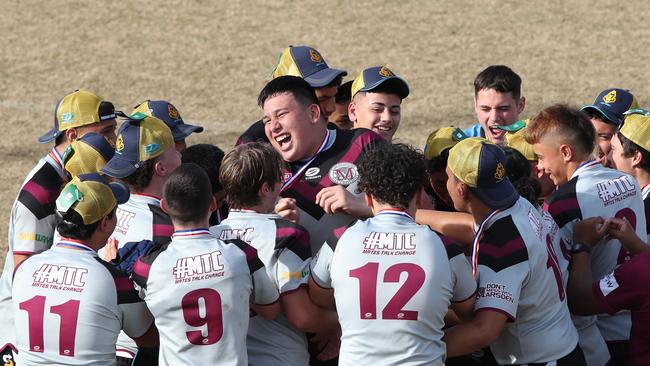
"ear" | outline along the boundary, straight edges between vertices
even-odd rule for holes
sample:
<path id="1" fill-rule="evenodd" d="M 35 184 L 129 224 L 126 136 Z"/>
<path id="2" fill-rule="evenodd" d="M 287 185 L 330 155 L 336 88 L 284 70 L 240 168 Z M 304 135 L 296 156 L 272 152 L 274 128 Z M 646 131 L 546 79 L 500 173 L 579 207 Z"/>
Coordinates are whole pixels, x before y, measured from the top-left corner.
<path id="1" fill-rule="evenodd" d="M 102 232 L 111 232 L 115 229 L 113 228 L 111 228 L 112 222 L 111 224 L 111 220 L 107 215 L 100 220 L 98 229 Z"/>
<path id="2" fill-rule="evenodd" d="M 312 124 L 316 124 L 320 122 L 321 112 L 320 106 L 317 104 L 312 104 L 307 108 L 309 108 L 309 112 L 311 121 Z"/>
<path id="3" fill-rule="evenodd" d="M 168 171 L 162 163 L 161 161 L 157 161 L 154 165 L 154 173 L 158 176 L 163 177 L 167 175 L 168 175 L 169 172 Z M 176 148 L 174 147 L 169 147 L 172 148 Z"/>
<path id="4" fill-rule="evenodd" d="M 219 208 L 219 205 L 215 196 L 216 195 L 211 195 L 210 202 L 210 213 L 214 212 L 215 211 Z"/>
<path id="5" fill-rule="evenodd" d="M 632 164 L 633 167 L 637 167 L 642 161 L 643 160 L 643 156 L 641 152 L 637 150 L 634 155 L 633 157 Z M 611 154 L 611 151 L 610 152 Z"/>
<path id="6" fill-rule="evenodd" d="M 357 118 L 356 113 L 357 106 L 355 101 L 353 100 L 349 103 L 348 108 L 348 117 L 352 122 L 356 123 Z"/>
<path id="7" fill-rule="evenodd" d="M 367 206 L 372 209 L 373 207 L 373 203 L 372 196 L 368 193 L 364 193 L 364 199 Z"/>
<path id="8" fill-rule="evenodd" d="M 564 161 L 565 162 L 569 162 L 573 159 L 574 155 L 574 153 L 572 147 L 568 145 L 565 144 L 561 144 L 559 148 Z"/>
<path id="9" fill-rule="evenodd" d="M 526 100 L 526 98 L 522 96 L 519 100 L 517 106 L 518 114 L 524 113 L 523 112 L 525 108 Z"/>
<path id="10" fill-rule="evenodd" d="M 457 184 L 456 189 L 458 190 L 459 196 L 463 198 L 464 200 L 468 200 L 469 198 L 469 188 L 466 183 L 460 182 Z"/>
<path id="11" fill-rule="evenodd" d="M 260 188 L 260 197 L 265 197 L 269 195 L 273 190 L 267 182 L 264 182 Z"/>
<path id="12" fill-rule="evenodd" d="M 160 202 L 160 208 L 167 214 L 169 214 L 168 209 L 168 205 L 167 207 L 166 201 L 163 197 Z"/>
<path id="13" fill-rule="evenodd" d="M 70 142 L 70 143 L 74 141 L 79 137 L 80 137 L 76 128 L 69 128 L 63 132 L 66 136 L 66 141 Z"/>

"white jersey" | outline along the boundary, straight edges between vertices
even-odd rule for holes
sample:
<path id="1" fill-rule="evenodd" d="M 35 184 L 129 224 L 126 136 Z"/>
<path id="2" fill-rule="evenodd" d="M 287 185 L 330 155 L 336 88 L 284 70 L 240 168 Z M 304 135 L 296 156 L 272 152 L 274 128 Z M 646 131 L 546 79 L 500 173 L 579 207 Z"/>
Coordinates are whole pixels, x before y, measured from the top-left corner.
<path id="1" fill-rule="evenodd" d="M 569 315 L 562 277 L 555 258 L 552 243 L 546 242 L 543 219 L 538 210 L 521 196 L 514 205 L 506 209 L 494 211 L 479 228 L 474 243 L 473 261 L 476 267 L 479 288 L 475 311 L 491 310 L 507 315 L 509 320 L 500 336 L 490 347 L 498 363 L 503 364 L 521 364 L 549 362 L 562 358 L 574 350 L 578 341 L 578 335 Z"/>
<path id="2" fill-rule="evenodd" d="M 309 235 L 303 227 L 285 220 L 274 214 L 262 214 L 251 211 L 233 210 L 221 224 L 210 229 L 211 233 L 223 240 L 240 239 L 256 249 L 276 290 L 280 295 L 290 293 L 305 283 L 308 276 L 311 256 Z M 292 326 L 282 313 L 276 319 L 268 320 L 256 315 L 250 319 L 247 338 L 248 364 L 252 366 L 292 365 L 305 366 L 310 364 L 306 334 Z"/>
<path id="3" fill-rule="evenodd" d="M 596 162 L 588 162 L 579 167 L 568 182 L 559 187 L 547 200 L 545 208 L 553 217 L 560 228 L 563 241 L 570 247 L 573 242 L 573 226 L 579 220 L 597 216 L 626 218 L 635 228 L 637 235 L 643 238 L 647 237 L 644 206 L 639 186 L 634 178 L 622 172 L 604 167 Z M 622 247 L 618 240 L 605 238 L 592 250 L 591 261 L 593 280 L 596 281 L 612 272 L 616 267 L 630 258 L 630 253 Z M 631 327 L 631 319 L 628 311 L 623 311 L 611 316 L 607 314 L 598 315 L 597 325 L 606 341 L 628 340 Z M 593 325 L 597 319 L 593 317 L 573 317 L 579 330 Z"/>
<path id="4" fill-rule="evenodd" d="M 312 262 L 311 275 L 316 284 L 324 288 L 334 288 L 334 296 L 342 331 L 339 365 L 442 365 L 445 358 L 445 346 L 442 341 L 444 321 L 452 296 L 453 287 L 448 256 L 439 237 L 426 226 L 416 224 L 410 216 L 401 211 L 385 210 L 369 219 L 357 222 L 350 227 L 337 229 L 334 236 L 328 239 Z"/>
<path id="5" fill-rule="evenodd" d="M 118 243 L 118 248 L 122 248 L 127 242 L 139 242 L 143 240 L 149 240 L 161 245 L 168 242 L 173 232 L 173 226 L 169 217 L 160 207 L 160 198 L 154 196 L 138 193 L 131 193 L 129 200 L 126 203 L 119 205 L 116 211 L 117 223 L 112 237 L 116 239 Z M 123 357 L 132 358 L 137 351 L 137 347 L 134 341 L 127 336 L 122 332 L 118 338 L 117 347 L 117 355 Z M 101 258 L 104 254 L 104 249 L 98 251 Z"/>
<path id="6" fill-rule="evenodd" d="M 126 275 L 100 259 L 95 251 L 81 242 L 64 239 L 49 250 L 29 258 L 18 267 L 14 278 L 13 309 L 17 329 L 21 330 L 17 336 L 17 365 L 49 365 L 56 364 L 79 365 L 115 365 L 115 343 L 121 328 L 134 337 L 143 336 L 152 325 L 153 318 Z"/>
<path id="7" fill-rule="evenodd" d="M 12 279 L 14 268 L 14 254 L 30 255 L 42 252 L 50 248 L 52 244 L 57 220 L 55 212 L 55 202 L 64 183 L 65 174 L 62 167 L 61 158 L 57 151 L 53 149 L 50 154 L 41 159 L 35 167 L 30 171 L 22 185 L 17 197 L 12 206 L 8 228 L 8 246 L 3 271 L 0 280 L 0 323 L 2 327 L 0 334 L 0 351 L 7 345 L 15 346 L 16 332 L 14 328 L 14 321 L 12 307 Z"/>
<path id="8" fill-rule="evenodd" d="M 472 273 L 472 268 L 465 255 L 462 247 L 442 235 L 438 234 L 445 247 L 450 266 L 452 283 L 452 295 L 451 302 L 455 303 L 464 302 L 477 294 L 478 287 Z"/>
<path id="9" fill-rule="evenodd" d="M 138 259 L 134 267 L 133 277 L 137 284 L 142 287 L 147 305 L 153 314 L 160 334 L 160 352 L 159 361 L 161 365 L 247 365 L 246 336 L 249 319 L 249 301 L 258 304 L 270 304 L 278 300 L 278 294 L 254 248 L 239 240 L 227 243 L 210 234 L 207 229 L 177 231 L 174 235 L 171 242 Z"/>

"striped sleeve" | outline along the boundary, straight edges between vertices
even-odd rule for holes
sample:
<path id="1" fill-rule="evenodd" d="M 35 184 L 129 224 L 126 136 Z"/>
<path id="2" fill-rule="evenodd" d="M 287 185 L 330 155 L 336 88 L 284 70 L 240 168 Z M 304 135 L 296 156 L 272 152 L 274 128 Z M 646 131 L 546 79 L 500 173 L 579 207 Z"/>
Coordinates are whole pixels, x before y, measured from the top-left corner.
<path id="1" fill-rule="evenodd" d="M 276 219 L 276 241 L 277 265 L 276 269 L 277 283 L 278 288 L 281 294 L 289 292 L 294 290 L 301 286 L 306 284 L 308 277 L 311 258 L 310 239 L 309 234 L 304 227 L 282 219 Z"/>
<path id="2" fill-rule="evenodd" d="M 167 249 L 169 243 L 160 246 L 150 247 L 149 252 L 139 257 L 135 262 L 132 268 L 132 278 L 135 283 L 140 287 L 145 290 L 147 289 L 147 283 L 151 266 L 156 259 L 163 251 Z M 151 243 L 148 241 L 144 241 L 140 243 Z"/>
<path id="3" fill-rule="evenodd" d="M 159 206 L 150 204 L 149 203 L 149 207 L 152 213 L 152 236 L 153 236 L 152 240 L 158 244 L 165 244 L 171 241 L 171 237 L 174 231 L 174 228 L 170 218 Z"/>
<path id="4" fill-rule="evenodd" d="M 582 220 L 582 213 L 579 204 L 576 191 L 576 185 L 580 176 L 577 176 L 558 188 L 558 190 L 551 194 L 544 205 L 544 209 L 552 216 L 560 229 L 564 228 L 568 224 L 576 220 Z"/>
<path id="5" fill-rule="evenodd" d="M 254 247 L 239 239 L 234 239 L 224 241 L 227 243 L 236 245 L 244 254 L 246 259 L 253 284 L 253 303 L 261 305 L 267 305 L 278 301 L 279 295 L 278 289 L 269 277 L 263 263 L 258 256 L 257 251 Z"/>
<path id="6" fill-rule="evenodd" d="M 118 305 L 123 304 L 127 304 L 140 302 L 144 301 L 138 296 L 138 293 L 135 289 L 133 283 L 127 274 L 117 269 L 111 264 L 102 260 L 98 257 L 95 259 L 108 270 L 114 281 L 117 294 L 117 301 Z"/>

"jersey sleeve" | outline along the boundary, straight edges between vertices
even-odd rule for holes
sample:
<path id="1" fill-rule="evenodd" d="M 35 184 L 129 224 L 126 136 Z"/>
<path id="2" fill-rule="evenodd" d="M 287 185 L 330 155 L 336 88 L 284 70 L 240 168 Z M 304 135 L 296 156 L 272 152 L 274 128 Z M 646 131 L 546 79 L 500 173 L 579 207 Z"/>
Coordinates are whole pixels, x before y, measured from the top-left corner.
<path id="1" fill-rule="evenodd" d="M 477 283 L 473 276 L 470 264 L 465 256 L 462 248 L 458 245 L 447 238 L 442 236 L 440 236 L 446 250 L 450 266 L 453 288 L 452 302 L 462 302 L 468 300 L 477 293 Z"/>
<path id="2" fill-rule="evenodd" d="M 281 294 L 292 291 L 305 284 L 308 277 L 311 258 L 310 239 L 309 234 L 305 228 L 282 219 L 276 220 L 276 244 L 275 248 L 278 254 L 276 273 L 278 282 L 277 286 Z"/>
<path id="3" fill-rule="evenodd" d="M 524 283 L 528 277 L 530 272 L 528 258 L 528 254 L 524 240 L 520 234 L 510 216 L 506 216 L 496 222 L 488 229 L 480 243 L 478 258 L 478 295 L 474 311 L 485 310 L 491 310 L 503 313 L 513 322 L 516 318 L 520 294 Z"/>
<path id="4" fill-rule="evenodd" d="M 228 243 L 233 244 L 242 250 L 246 257 L 246 259 L 253 284 L 253 303 L 261 305 L 267 305 L 278 301 L 279 297 L 279 293 L 277 287 L 270 278 L 263 263 L 258 256 L 256 248 L 239 239 L 234 239 L 225 241 Z"/>
<path id="5" fill-rule="evenodd" d="M 12 234 L 11 240 L 13 254 L 24 254 L 29 255 L 42 252 L 48 249 L 52 246 L 57 220 L 54 214 L 40 218 L 26 206 L 21 201 L 15 203 L 12 220 L 12 227 L 10 231 Z"/>
<path id="6" fill-rule="evenodd" d="M 96 258 L 110 273 L 114 281 L 117 298 L 118 314 L 121 320 L 122 328 L 126 334 L 133 338 L 139 337 L 145 334 L 150 327 L 154 320 L 145 303 L 139 296 L 137 291 L 134 287 L 133 283 L 127 274 L 98 258 Z"/>
<path id="7" fill-rule="evenodd" d="M 593 284 L 592 291 L 594 295 L 601 305 L 610 315 L 624 309 L 632 310 L 640 306 L 647 301 L 649 292 L 648 287 L 643 281 L 639 282 L 639 278 L 647 278 L 648 270 L 650 263 L 650 254 L 641 254 L 620 266 L 613 272 Z"/>
<path id="8" fill-rule="evenodd" d="M 152 236 L 153 236 L 152 240 L 156 243 L 161 245 L 167 243 L 171 241 L 171 237 L 174 231 L 174 228 L 170 218 L 159 206 L 149 204 L 149 207 L 152 213 Z"/>
<path id="9" fill-rule="evenodd" d="M 334 230 L 332 235 L 328 238 L 316 255 L 312 260 L 310 268 L 310 273 L 311 277 L 317 285 L 328 290 L 332 288 L 331 281 L 331 274 L 330 270 L 334 252 L 339 240 L 344 233 L 351 224 L 346 227 L 341 227 Z"/>
<path id="10" fill-rule="evenodd" d="M 138 243 L 132 243 L 136 246 L 141 243 L 142 250 L 146 247 L 147 252 L 139 252 L 136 254 L 132 255 L 133 264 L 131 268 L 132 268 L 131 278 L 142 290 L 146 291 L 147 287 L 147 283 L 151 266 L 157 257 L 168 247 L 169 243 L 159 246 L 154 246 L 152 241 L 143 241 Z"/>

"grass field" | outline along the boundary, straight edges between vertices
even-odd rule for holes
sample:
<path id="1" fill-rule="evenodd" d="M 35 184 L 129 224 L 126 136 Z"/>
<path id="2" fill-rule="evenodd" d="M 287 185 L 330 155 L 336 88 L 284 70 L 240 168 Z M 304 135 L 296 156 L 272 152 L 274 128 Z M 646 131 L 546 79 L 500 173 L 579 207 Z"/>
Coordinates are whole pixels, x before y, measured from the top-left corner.
<path id="1" fill-rule="evenodd" d="M 166 98 L 175 104 L 186 121 L 204 125 L 207 131 L 190 139 L 188 143 L 211 142 L 228 149 L 239 133 L 261 114 L 255 102 L 257 94 L 269 78 L 280 50 L 288 44 L 309 44 L 319 49 L 330 66 L 347 69 L 351 78 L 365 67 L 386 64 L 411 84 L 411 94 L 403 105 L 402 125 L 395 138 L 421 147 L 430 130 L 443 125 L 469 125 L 473 120 L 473 77 L 487 65 L 501 63 L 509 65 L 523 77 L 523 92 L 528 101 L 524 116 L 531 116 L 549 103 L 562 102 L 579 105 L 590 102 L 601 89 L 613 86 L 631 89 L 645 106 L 650 92 L 646 78 L 650 33 L 648 26 L 650 3 L 643 0 L 619 2 L 600 0 L 499 1 L 495 0 L 420 1 L 219 1 L 195 0 L 155 2 L 80 0 L 74 1 L 0 0 L 0 112 L 4 128 L 0 177 L 0 247 L 5 248 L 10 207 L 25 175 L 50 146 L 39 145 L 35 139 L 52 126 L 52 114 L 56 100 L 77 87 L 92 90 L 126 111 L 146 98 Z"/>

